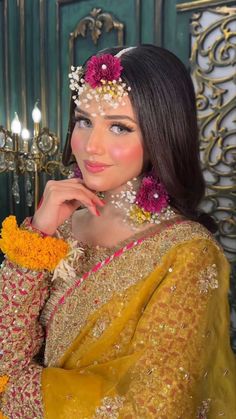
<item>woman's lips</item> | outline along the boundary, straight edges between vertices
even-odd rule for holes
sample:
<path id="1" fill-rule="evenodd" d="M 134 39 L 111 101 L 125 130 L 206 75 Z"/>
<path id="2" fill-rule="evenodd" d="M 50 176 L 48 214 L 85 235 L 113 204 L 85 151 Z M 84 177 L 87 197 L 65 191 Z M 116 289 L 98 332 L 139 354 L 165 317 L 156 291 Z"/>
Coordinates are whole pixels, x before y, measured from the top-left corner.
<path id="1" fill-rule="evenodd" d="M 86 169 L 86 170 L 92 173 L 102 172 L 103 171 L 110 166 L 103 163 L 96 162 L 92 162 L 84 160 L 84 165 Z"/>

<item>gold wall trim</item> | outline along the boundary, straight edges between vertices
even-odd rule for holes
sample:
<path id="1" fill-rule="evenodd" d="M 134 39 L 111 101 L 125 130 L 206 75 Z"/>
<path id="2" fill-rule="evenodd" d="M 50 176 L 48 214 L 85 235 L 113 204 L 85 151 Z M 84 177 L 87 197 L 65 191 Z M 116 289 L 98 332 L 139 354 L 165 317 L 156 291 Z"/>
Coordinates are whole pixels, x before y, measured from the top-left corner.
<path id="1" fill-rule="evenodd" d="M 70 33 L 69 44 L 69 72 L 71 67 L 74 63 L 74 51 L 75 41 L 79 36 L 86 37 L 88 32 L 90 31 L 93 42 L 96 46 L 100 36 L 101 36 L 104 29 L 107 33 L 113 30 L 117 30 L 117 36 L 118 46 L 124 46 L 124 24 L 116 20 L 110 13 L 104 12 L 100 9 L 95 8 L 89 13 L 91 14 L 82 18 L 77 25 L 75 30 Z"/>
<path id="2" fill-rule="evenodd" d="M 45 47 L 45 0 L 40 0 L 39 6 L 40 22 L 40 74 L 41 96 L 42 121 L 43 126 L 48 126 L 48 117 L 47 119 L 48 111 L 47 109 L 48 103 L 46 95 L 47 93 L 46 84 L 46 67 L 45 52 L 46 54 Z"/>
<path id="3" fill-rule="evenodd" d="M 4 5 L 3 3 L 4 9 L 4 25 L 5 29 L 4 34 L 4 64 L 5 92 L 5 99 L 6 119 L 6 123 L 7 129 L 10 129 L 10 96 L 9 65 L 9 49 L 8 36 L 9 32 L 8 21 L 8 0 L 4 0 Z"/>
<path id="4" fill-rule="evenodd" d="M 21 114 L 21 118 L 25 127 L 27 126 L 27 113 L 26 92 L 26 66 L 25 45 L 25 0 L 20 0 L 19 6 L 20 22 L 20 43 L 21 65 Z"/>
<path id="5" fill-rule="evenodd" d="M 231 4 L 235 4 L 235 0 L 196 0 L 198 1 L 193 1 L 180 4 L 176 5 L 177 12 L 182 12 L 186 11 L 199 9 L 208 7 L 208 6 L 212 7 L 213 6 L 226 6 Z"/>

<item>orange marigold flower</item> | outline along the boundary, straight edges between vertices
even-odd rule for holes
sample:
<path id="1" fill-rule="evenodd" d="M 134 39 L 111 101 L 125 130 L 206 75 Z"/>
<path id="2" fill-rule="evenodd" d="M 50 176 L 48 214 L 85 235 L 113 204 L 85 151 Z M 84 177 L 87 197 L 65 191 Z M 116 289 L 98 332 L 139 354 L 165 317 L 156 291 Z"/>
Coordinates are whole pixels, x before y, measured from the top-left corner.
<path id="1" fill-rule="evenodd" d="M 0 249 L 5 253 L 9 260 L 16 263 L 21 266 L 33 270 L 46 270 L 53 271 L 57 265 L 67 254 L 69 250 L 69 245 L 64 240 L 49 236 L 45 237 L 41 237 L 40 234 L 19 228 L 17 225 L 15 216 L 9 216 L 3 221 L 1 233 L 2 238 L 0 240 Z"/>
<path id="2" fill-rule="evenodd" d="M 9 419 L 7 417 L 3 415 L 1 411 L 0 412 L 0 419 Z"/>
<path id="3" fill-rule="evenodd" d="M 7 384 L 9 380 L 9 377 L 6 375 L 2 375 L 4 376 L 0 376 L 0 393 L 3 393 L 5 390 Z"/>

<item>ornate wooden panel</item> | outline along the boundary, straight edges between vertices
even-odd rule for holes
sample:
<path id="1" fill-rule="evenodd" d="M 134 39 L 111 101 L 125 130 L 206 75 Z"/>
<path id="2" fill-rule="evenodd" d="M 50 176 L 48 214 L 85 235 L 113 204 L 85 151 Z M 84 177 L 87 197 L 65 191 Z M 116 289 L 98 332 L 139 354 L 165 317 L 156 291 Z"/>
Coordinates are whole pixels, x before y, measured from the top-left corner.
<path id="1" fill-rule="evenodd" d="M 230 296 L 232 311 L 232 338 L 233 344 L 236 350 L 236 224 L 236 112 L 235 100 L 236 94 L 236 76 L 236 7 L 229 6 L 231 2 L 213 1 L 206 1 L 186 3 L 178 6 L 179 11 L 187 12 L 191 35 L 189 61 L 193 80 L 195 85 L 200 133 L 200 153 L 203 172 L 207 186 L 205 199 L 202 203 L 202 209 L 213 215 L 218 225 L 217 237 L 232 264 L 232 279 Z"/>

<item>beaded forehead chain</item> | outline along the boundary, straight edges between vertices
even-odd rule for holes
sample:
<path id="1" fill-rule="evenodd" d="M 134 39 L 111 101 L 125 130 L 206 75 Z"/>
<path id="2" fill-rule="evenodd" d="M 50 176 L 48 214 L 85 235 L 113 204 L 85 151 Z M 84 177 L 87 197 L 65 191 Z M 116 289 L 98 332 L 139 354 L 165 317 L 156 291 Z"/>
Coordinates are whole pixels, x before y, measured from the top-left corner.
<path id="1" fill-rule="evenodd" d="M 81 66 L 77 67 L 71 66 L 72 71 L 69 75 L 70 81 L 70 88 L 74 93 L 72 97 L 75 103 L 79 107 L 82 103 L 87 108 L 89 108 L 91 101 L 98 103 L 98 111 L 101 116 L 105 114 L 102 103 L 106 103 L 115 109 L 120 105 L 125 105 L 124 99 L 128 94 L 131 89 L 121 78 L 121 73 L 123 69 L 120 58 L 124 53 L 136 47 L 130 47 L 122 50 L 114 56 L 110 54 L 105 54 L 98 56 L 92 56 L 88 61 L 85 69 Z M 96 116 L 95 112 L 92 116 Z"/>

